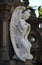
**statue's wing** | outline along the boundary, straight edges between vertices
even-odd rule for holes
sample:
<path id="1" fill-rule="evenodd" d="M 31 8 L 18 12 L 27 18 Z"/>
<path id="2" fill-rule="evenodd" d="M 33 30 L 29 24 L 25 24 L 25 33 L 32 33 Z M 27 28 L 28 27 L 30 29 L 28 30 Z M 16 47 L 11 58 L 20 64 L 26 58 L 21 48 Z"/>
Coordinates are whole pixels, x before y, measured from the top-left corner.
<path id="1" fill-rule="evenodd" d="M 16 45 L 16 42 L 14 38 L 15 34 L 14 36 L 14 27 L 18 25 L 19 17 L 22 17 L 20 16 L 21 12 L 26 8 L 22 6 L 19 6 L 17 7 L 16 8 L 13 12 L 12 17 L 10 23 L 10 35 L 13 47 L 16 54 L 19 59 L 23 61 L 26 61 L 26 59 L 22 57 L 21 56 L 19 52 L 19 50 Z"/>

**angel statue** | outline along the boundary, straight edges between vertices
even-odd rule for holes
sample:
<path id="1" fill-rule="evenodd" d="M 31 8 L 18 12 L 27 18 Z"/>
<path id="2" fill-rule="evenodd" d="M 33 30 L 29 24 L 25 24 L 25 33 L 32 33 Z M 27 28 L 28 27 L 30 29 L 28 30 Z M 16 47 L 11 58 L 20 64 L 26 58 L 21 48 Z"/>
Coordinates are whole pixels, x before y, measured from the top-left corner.
<path id="1" fill-rule="evenodd" d="M 33 57 L 30 52 L 31 46 L 32 46 L 27 37 L 28 37 L 29 34 L 31 29 L 31 25 L 27 23 L 26 23 L 25 19 L 26 21 L 30 16 L 30 10 L 25 10 L 27 9 L 23 6 L 18 6 L 18 8 L 17 6 L 13 12 L 10 23 L 10 35 L 13 47 L 14 50 L 16 54 L 15 56 L 14 54 L 12 58 L 14 59 L 16 57 L 20 59 L 20 60 L 25 62 L 27 59 L 31 59 L 32 61 Z"/>

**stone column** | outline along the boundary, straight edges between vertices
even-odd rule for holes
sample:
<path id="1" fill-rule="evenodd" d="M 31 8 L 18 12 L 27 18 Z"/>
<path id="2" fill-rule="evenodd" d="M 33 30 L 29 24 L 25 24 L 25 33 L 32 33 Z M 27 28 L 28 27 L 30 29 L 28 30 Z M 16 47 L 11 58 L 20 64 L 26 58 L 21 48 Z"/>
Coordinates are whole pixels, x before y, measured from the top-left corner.
<path id="1" fill-rule="evenodd" d="M 6 38 L 7 32 L 5 31 L 7 31 L 6 27 L 7 29 L 7 22 L 4 21 L 3 24 L 3 47 L 6 47 L 7 39 L 6 40 L 7 36 Z"/>
<path id="2" fill-rule="evenodd" d="M 9 55 L 8 46 L 7 42 L 8 44 L 8 22 L 4 21 L 3 24 L 3 53 L 2 51 L 3 56 L 3 60 L 8 60 L 9 59 Z"/>
<path id="3" fill-rule="evenodd" d="M 9 16 L 9 12 L 7 11 L 5 11 L 5 14 L 3 24 L 3 53 L 2 51 L 3 56 L 3 60 L 9 60 L 9 51 L 8 46 L 9 42 L 8 37 L 9 39 L 8 34 L 8 28 Z"/>

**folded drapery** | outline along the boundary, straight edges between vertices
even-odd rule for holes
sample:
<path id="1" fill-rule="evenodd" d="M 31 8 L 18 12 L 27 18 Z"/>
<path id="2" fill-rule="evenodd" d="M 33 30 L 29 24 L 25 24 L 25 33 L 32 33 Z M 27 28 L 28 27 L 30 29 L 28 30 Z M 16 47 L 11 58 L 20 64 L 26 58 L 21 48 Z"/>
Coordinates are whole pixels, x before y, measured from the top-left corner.
<path id="1" fill-rule="evenodd" d="M 22 11 L 26 9 L 25 8 L 24 6 L 20 6 L 16 7 L 16 8 L 13 12 L 12 17 L 10 23 L 10 35 L 13 47 L 16 54 L 19 59 L 25 62 L 27 58 L 28 59 L 33 59 L 33 57 L 30 52 L 30 49 L 32 45 L 31 44 L 27 38 L 28 35 L 30 31 L 31 27 L 31 25 L 27 23 L 26 22 L 25 20 L 29 18 L 30 14 L 30 12 L 28 10 L 23 12 L 22 14 Z M 27 30 L 28 27 L 28 32 Z M 13 57 L 14 59 L 14 56 Z"/>

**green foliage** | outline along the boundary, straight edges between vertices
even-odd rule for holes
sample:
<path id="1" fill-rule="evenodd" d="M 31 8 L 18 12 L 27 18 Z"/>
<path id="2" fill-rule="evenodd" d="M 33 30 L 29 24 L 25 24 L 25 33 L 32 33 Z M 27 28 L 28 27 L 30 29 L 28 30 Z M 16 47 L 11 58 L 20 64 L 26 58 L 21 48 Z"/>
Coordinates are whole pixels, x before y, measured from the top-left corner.
<path id="1" fill-rule="evenodd" d="M 27 6 L 28 9 L 33 9 L 32 6 Z"/>
<path id="2" fill-rule="evenodd" d="M 40 5 L 38 8 L 39 16 L 39 18 L 42 18 L 42 7 Z"/>

